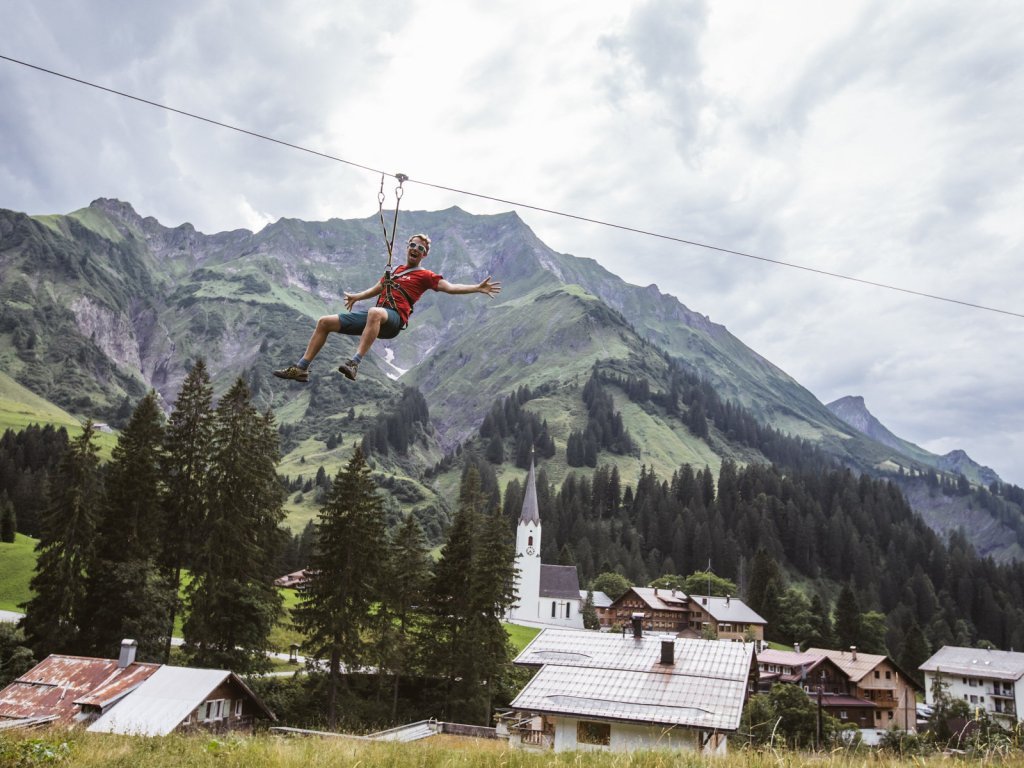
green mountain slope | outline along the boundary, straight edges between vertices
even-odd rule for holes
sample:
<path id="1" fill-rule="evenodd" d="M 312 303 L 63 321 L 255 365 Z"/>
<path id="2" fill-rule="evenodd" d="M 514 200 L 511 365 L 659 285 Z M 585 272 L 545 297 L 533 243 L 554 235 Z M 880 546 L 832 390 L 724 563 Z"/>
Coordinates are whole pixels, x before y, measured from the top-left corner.
<path id="1" fill-rule="evenodd" d="M 306 222 L 283 219 L 254 234 L 245 230 L 206 235 L 185 224 L 170 229 L 117 200 L 99 200 L 69 215 L 38 217 L 0 210 L 0 369 L 20 385 L 78 418 L 90 417 L 116 424 L 147 389 L 154 388 L 169 408 L 192 361 L 205 357 L 219 393 L 241 375 L 262 407 L 273 408 L 279 420 L 285 457 L 281 474 L 309 479 L 321 465 L 332 475 L 359 441 L 393 411 L 405 385 L 418 387 L 429 403 L 430 419 L 404 454 L 392 451 L 373 457 L 379 473 L 393 477 L 394 514 L 411 508 L 436 527 L 447 515 L 452 482 L 450 471 L 428 481 L 423 473 L 476 434 L 490 406 L 523 386 L 544 392 L 525 407 L 547 420 L 557 455 L 549 462 L 554 480 L 570 470 L 564 458 L 569 436 L 587 423 L 579 392 L 593 368 L 625 378 L 640 377 L 657 396 L 674 400 L 673 381 L 682 371 L 702 377 L 722 400 L 737 403 L 766 425 L 813 443 L 854 469 L 878 474 L 900 466 L 914 473 L 926 469 L 920 458 L 868 437 L 841 420 L 797 382 L 728 332 L 656 288 L 629 285 L 593 261 L 551 251 L 514 213 L 476 217 L 459 209 L 402 212 L 398 241 L 419 230 L 430 233 L 434 244 L 426 266 L 454 282 L 475 283 L 492 274 L 504 284 L 499 297 L 427 295 L 418 303 L 409 329 L 390 342 L 379 341 L 354 384 L 333 371 L 354 349 L 355 339 L 333 336 L 313 366 L 309 386 L 272 379 L 269 371 L 300 356 L 318 316 L 341 309 L 343 291 L 361 290 L 379 279 L 386 258 L 377 219 Z M 717 468 L 725 457 L 744 463 L 765 458 L 718 423 L 702 438 L 686 426 L 689 408 L 632 401 L 620 387 L 609 386 L 615 406 L 638 448 L 634 455 L 600 455 L 620 467 L 624 480 L 638 476 L 644 464 L 668 476 L 682 461 Z M 291 492 L 288 510 L 296 527 L 315 514 L 315 493 Z M 508 461 L 497 469 L 501 479 L 516 476 Z"/>

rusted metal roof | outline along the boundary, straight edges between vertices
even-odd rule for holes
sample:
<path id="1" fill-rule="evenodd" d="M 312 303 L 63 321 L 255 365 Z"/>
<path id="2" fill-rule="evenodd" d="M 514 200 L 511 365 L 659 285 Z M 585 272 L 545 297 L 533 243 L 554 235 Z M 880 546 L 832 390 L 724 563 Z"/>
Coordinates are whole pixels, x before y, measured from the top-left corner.
<path id="1" fill-rule="evenodd" d="M 79 719 L 83 706 L 102 710 L 138 686 L 156 671 L 160 665 L 135 661 L 124 668 L 119 668 L 117 660 L 81 657 L 53 654 L 0 691 L 0 719 L 33 718 L 55 716 L 63 723 L 71 724 Z"/>

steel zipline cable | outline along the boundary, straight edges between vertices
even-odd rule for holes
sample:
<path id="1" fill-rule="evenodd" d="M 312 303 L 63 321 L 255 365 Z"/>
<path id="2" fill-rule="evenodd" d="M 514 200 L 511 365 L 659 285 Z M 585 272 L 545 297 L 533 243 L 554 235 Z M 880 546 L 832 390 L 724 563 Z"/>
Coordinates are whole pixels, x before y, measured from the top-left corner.
<path id="1" fill-rule="evenodd" d="M 1024 313 L 1021 313 L 852 276 L 727 248 L 684 238 L 522 202 L 408 177 L 403 174 L 392 173 L 329 154 L 144 98 L 0 54 L 0 59 L 79 84 L 252 137 L 329 160 L 341 163 L 380 175 L 386 176 L 438 190 L 499 203 L 627 232 L 794 269 L 869 286 L 1024 319 Z"/>

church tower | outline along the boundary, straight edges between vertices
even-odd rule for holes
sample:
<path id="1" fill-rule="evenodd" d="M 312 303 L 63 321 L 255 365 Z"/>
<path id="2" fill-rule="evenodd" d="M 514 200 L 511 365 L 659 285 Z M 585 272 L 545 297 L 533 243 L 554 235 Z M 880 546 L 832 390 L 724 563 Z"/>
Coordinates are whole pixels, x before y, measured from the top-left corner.
<path id="1" fill-rule="evenodd" d="M 541 573 L 541 525 L 536 488 L 535 469 L 532 454 L 531 463 L 526 484 L 525 494 L 520 518 L 518 523 L 516 541 L 516 582 L 517 604 L 510 612 L 511 619 L 538 620 Z"/>

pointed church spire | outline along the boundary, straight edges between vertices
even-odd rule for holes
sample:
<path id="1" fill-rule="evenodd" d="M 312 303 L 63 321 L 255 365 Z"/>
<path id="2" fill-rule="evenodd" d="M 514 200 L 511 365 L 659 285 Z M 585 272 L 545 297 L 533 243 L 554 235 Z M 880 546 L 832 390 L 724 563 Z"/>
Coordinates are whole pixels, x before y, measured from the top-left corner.
<path id="1" fill-rule="evenodd" d="M 535 474 L 533 451 L 531 449 L 531 462 L 526 485 L 522 509 L 519 524 L 531 522 L 540 525 L 539 507 L 537 498 Z"/>

